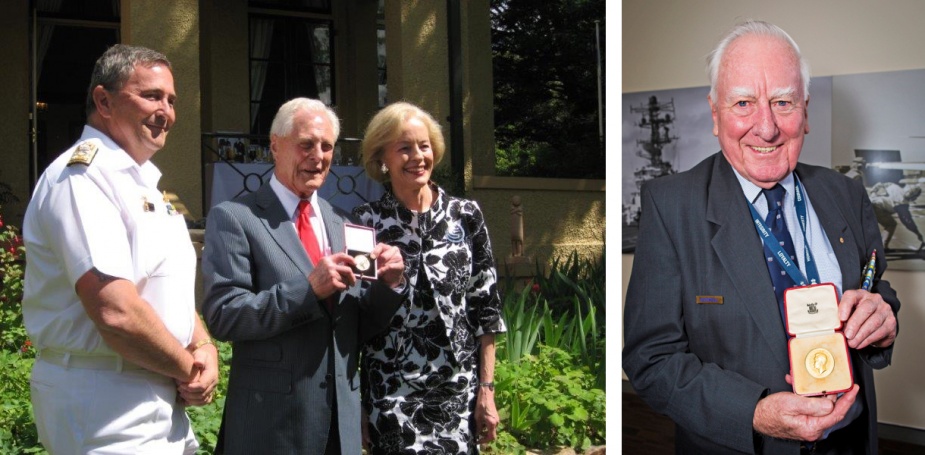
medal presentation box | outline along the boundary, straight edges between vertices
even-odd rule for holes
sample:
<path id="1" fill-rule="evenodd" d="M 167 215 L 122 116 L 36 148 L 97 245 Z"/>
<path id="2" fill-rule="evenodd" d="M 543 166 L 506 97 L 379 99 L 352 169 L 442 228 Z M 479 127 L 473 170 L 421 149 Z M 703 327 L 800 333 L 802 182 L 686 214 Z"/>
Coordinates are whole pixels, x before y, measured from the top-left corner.
<path id="1" fill-rule="evenodd" d="M 354 260 L 353 272 L 357 278 L 371 280 L 377 279 L 377 268 L 374 260 L 370 259 L 370 254 L 376 245 L 375 230 L 369 227 L 346 223 L 344 226 L 345 234 L 346 253 L 350 255 Z"/>
<path id="2" fill-rule="evenodd" d="M 793 390 L 796 394 L 806 396 L 816 396 L 848 391 L 853 385 L 853 377 L 846 339 L 841 331 L 842 325 L 838 315 L 837 291 L 832 283 L 786 289 L 784 297 L 787 319 L 787 330 L 791 337 L 788 343 Z"/>

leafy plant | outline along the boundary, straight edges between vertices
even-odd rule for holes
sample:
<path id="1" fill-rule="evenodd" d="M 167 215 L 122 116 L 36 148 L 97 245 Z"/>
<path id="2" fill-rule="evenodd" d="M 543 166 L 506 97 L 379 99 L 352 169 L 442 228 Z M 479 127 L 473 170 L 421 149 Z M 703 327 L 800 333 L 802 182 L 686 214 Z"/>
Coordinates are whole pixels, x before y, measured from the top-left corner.
<path id="1" fill-rule="evenodd" d="M 524 356 L 533 353 L 539 335 L 539 331 L 542 321 L 542 316 L 538 311 L 538 307 L 535 303 L 536 298 L 530 291 L 523 291 L 519 293 L 510 293 L 505 295 L 505 300 L 503 304 L 503 317 L 508 330 L 504 337 L 500 337 L 497 358 L 516 363 Z"/>
<path id="2" fill-rule="evenodd" d="M 508 433 L 524 446 L 540 449 L 564 446 L 580 449 L 604 442 L 605 361 L 604 318 L 599 317 L 604 306 L 604 280 L 603 259 L 599 262 L 583 259 L 574 253 L 563 259 L 555 259 L 547 275 L 539 273 L 535 283 L 528 282 L 523 288 L 516 290 L 513 282 L 507 282 L 503 313 L 509 331 L 498 341 L 495 380 L 497 385 L 496 402 L 501 419 L 499 438 Z M 516 453 L 516 448 L 504 446 L 505 452 L 500 449 L 492 453 Z M 489 447 L 500 447 L 504 443 L 499 442 Z"/>
<path id="3" fill-rule="evenodd" d="M 25 352 L 12 352 L 4 349 L 0 351 L 0 453 L 46 453 L 39 444 L 37 432 L 32 415 L 32 407 L 30 399 L 29 380 L 34 359 L 33 353 Z"/>
<path id="4" fill-rule="evenodd" d="M 195 434 L 200 445 L 196 455 L 206 455 L 214 452 L 221 423 L 226 395 L 232 355 L 232 344 L 216 341 L 215 344 L 218 349 L 220 366 L 219 382 L 215 390 L 213 403 L 205 406 L 190 407 L 186 409 Z"/>
<path id="5" fill-rule="evenodd" d="M 584 258 L 574 251 L 564 258 L 558 257 L 553 259 L 548 274 L 543 273 L 541 266 L 537 265 L 536 281 L 542 291 L 542 295 L 546 298 L 555 314 L 571 311 L 573 307 L 573 298 L 577 297 L 580 302 L 594 305 L 603 319 L 606 310 L 605 305 L 605 285 L 606 281 L 605 260 L 605 251 L 602 251 L 601 256 L 593 260 Z M 588 307 L 584 307 L 582 311 L 588 311 Z"/>
<path id="6" fill-rule="evenodd" d="M 495 379 L 497 386 L 496 398 L 502 421 L 509 432 L 521 443 L 528 447 L 551 447 L 564 446 L 585 449 L 595 444 L 602 444 L 606 438 L 605 429 L 606 400 L 604 390 L 595 387 L 595 377 L 585 365 L 576 364 L 575 360 L 569 352 L 558 348 L 541 345 L 537 356 L 527 356 L 518 363 L 501 362 L 496 366 Z"/>
<path id="7" fill-rule="evenodd" d="M 528 177 L 534 177 L 542 175 L 537 168 L 537 156 L 544 156 L 549 148 L 549 145 L 544 143 L 534 143 L 521 139 L 515 139 L 505 147 L 498 146 L 495 153 L 496 161 L 496 175 L 503 176 Z"/>
<path id="8" fill-rule="evenodd" d="M 580 359 L 582 365 L 586 366 L 597 378 L 596 386 L 603 388 L 605 381 L 604 356 L 604 340 L 599 331 L 596 316 L 596 308 L 593 304 L 582 305 L 578 297 L 573 297 L 573 313 L 560 315 L 557 320 L 547 306 L 542 318 L 541 330 L 543 343 L 549 346 L 559 348 L 571 353 Z M 589 308 L 587 314 L 583 316 L 582 307 Z"/>
<path id="9" fill-rule="evenodd" d="M 21 304 L 23 287 L 24 259 L 25 250 L 18 229 L 14 226 L 4 224 L 0 215 L 0 453 L 45 453 L 38 443 L 37 433 L 32 416 L 32 408 L 30 400 L 29 379 L 35 356 L 35 350 L 28 338 L 22 320 Z"/>
<path id="10" fill-rule="evenodd" d="M 594 89 L 600 81 L 606 92 L 606 73 L 597 74 L 597 58 L 606 58 L 606 40 L 601 40 L 600 54 L 596 48 L 597 29 L 602 37 L 606 35 L 605 0 L 560 0 L 536 1 L 490 0 L 495 134 L 497 148 L 496 175 L 507 175 L 564 178 L 604 178 L 605 151 L 600 130 L 600 119 L 606 115 L 599 111 L 598 93 Z M 557 50 L 537 53 L 537 49 Z M 606 71 L 606 64 L 602 60 L 602 71 Z"/>
<path id="11" fill-rule="evenodd" d="M 21 304 L 23 288 L 24 260 L 25 249 L 17 227 L 10 225 L 5 225 L 0 215 L 0 348 L 8 352 L 15 352 L 24 346 L 30 347 L 22 320 Z"/>
<path id="12" fill-rule="evenodd" d="M 481 452 L 482 454 L 489 455 L 522 455 L 526 454 L 526 449 L 513 435 L 506 431 L 504 431 L 504 424 L 500 424 L 498 433 L 496 439 L 487 445 Z"/>

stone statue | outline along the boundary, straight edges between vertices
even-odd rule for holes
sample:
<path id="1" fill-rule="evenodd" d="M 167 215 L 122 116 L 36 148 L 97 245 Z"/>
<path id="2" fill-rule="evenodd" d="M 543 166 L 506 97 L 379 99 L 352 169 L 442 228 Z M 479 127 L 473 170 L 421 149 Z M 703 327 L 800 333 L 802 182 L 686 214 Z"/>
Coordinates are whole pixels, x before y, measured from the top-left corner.
<path id="1" fill-rule="evenodd" d="M 511 238 L 512 244 L 511 257 L 518 257 L 523 256 L 524 228 L 523 221 L 523 210 L 520 197 L 516 195 L 512 197 L 511 216 Z"/>

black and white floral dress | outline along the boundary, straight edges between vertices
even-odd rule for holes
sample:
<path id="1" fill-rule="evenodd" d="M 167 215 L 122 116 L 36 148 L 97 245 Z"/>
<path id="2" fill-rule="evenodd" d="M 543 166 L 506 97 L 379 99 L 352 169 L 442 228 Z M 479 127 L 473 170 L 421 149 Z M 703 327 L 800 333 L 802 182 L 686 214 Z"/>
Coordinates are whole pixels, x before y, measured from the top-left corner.
<path id="1" fill-rule="evenodd" d="M 476 202 L 449 196 L 434 184 L 430 183 L 438 195 L 430 210 L 423 213 L 412 212 L 396 200 L 388 183 L 381 200 L 358 207 L 354 212 L 363 224 L 376 229 L 378 241 L 396 246 L 402 251 L 412 296 L 394 316 L 389 330 L 373 338 L 363 347 L 362 386 L 364 408 L 369 417 L 372 454 L 466 454 L 479 453 L 473 430 L 480 357 L 478 337 L 484 334 L 504 332 L 496 272 L 487 230 L 482 213 Z"/>

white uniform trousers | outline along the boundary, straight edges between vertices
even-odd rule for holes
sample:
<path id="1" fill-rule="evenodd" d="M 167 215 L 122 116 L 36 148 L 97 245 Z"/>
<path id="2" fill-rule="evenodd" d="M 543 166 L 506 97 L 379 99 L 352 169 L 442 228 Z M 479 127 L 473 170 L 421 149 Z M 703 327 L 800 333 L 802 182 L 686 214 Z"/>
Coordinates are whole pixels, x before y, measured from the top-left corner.
<path id="1" fill-rule="evenodd" d="M 48 452 L 55 455 L 76 454 L 195 454 L 198 445 L 184 407 L 176 403 L 177 389 L 173 379 L 142 369 L 105 370 L 61 366 L 38 358 L 34 364 L 31 381 L 32 403 L 39 439 Z"/>

